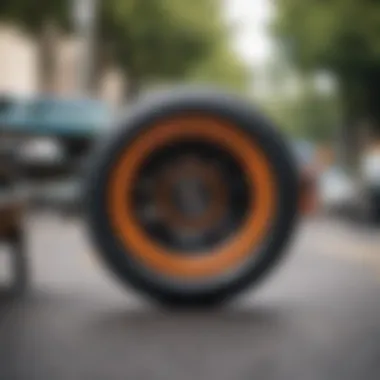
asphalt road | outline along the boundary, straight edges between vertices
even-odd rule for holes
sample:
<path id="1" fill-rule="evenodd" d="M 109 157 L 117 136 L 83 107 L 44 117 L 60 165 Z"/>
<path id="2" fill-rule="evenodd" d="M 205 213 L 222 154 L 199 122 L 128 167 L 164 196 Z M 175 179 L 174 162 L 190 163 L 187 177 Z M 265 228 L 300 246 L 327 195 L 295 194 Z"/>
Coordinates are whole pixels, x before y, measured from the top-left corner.
<path id="1" fill-rule="evenodd" d="M 0 304 L 0 379 L 55 380 L 95 379 L 104 380 L 174 379 L 263 380 L 341 380 L 378 380 L 380 375 L 380 232 L 345 225 L 329 220 L 310 221 L 304 224 L 291 246 L 287 260 L 257 289 L 250 291 L 224 309 L 205 312 L 166 313 L 141 300 L 139 296 L 120 287 L 93 257 L 91 248 L 83 236 L 82 226 L 77 222 L 44 216 L 30 219 L 28 232 L 33 280 L 31 291 L 26 298 L 13 301 L 3 300 Z"/>

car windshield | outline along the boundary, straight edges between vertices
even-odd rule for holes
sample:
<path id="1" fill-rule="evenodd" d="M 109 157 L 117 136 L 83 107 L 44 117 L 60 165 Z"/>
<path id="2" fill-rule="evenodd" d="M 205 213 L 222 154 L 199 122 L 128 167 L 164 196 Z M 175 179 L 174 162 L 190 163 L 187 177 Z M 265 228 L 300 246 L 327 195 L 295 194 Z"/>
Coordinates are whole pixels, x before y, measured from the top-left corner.
<path id="1" fill-rule="evenodd" d="M 98 102 L 82 101 L 84 102 L 66 101 L 43 101 L 34 101 L 29 106 L 29 110 L 30 114 L 39 119 L 42 118 L 50 118 L 67 120 L 74 119 L 77 121 L 97 120 L 104 121 L 108 118 L 108 110 L 102 103 Z"/>

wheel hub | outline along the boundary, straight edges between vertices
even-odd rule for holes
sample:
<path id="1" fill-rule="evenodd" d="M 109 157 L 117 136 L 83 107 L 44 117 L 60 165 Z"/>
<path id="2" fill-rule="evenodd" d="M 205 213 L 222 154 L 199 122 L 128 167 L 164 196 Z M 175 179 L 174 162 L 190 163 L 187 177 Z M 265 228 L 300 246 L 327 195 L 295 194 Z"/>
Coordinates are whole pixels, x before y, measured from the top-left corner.
<path id="1" fill-rule="evenodd" d="M 275 209 L 275 194 L 271 168 L 261 149 L 241 131 L 222 119 L 200 115 L 188 115 L 184 117 L 174 117 L 168 120 L 163 120 L 137 137 L 120 157 L 111 178 L 108 197 L 112 223 L 128 253 L 135 259 L 137 265 L 143 265 L 161 275 L 165 274 L 178 278 L 199 278 L 207 276 L 219 276 L 238 268 L 247 260 L 251 260 L 253 252 L 258 249 L 268 229 Z M 197 199 L 196 211 L 183 210 L 188 196 L 178 189 L 178 201 L 171 195 L 180 185 L 181 179 L 195 178 L 201 183 L 207 184 L 205 194 L 210 194 L 210 200 L 203 203 L 202 190 L 195 190 L 201 186 L 192 186 L 191 196 Z M 186 161 L 188 166 L 194 166 L 194 159 L 202 164 L 196 170 L 188 168 L 185 172 L 179 163 Z M 217 217 L 208 215 L 214 215 L 209 210 L 216 210 Z"/>
<path id="2" fill-rule="evenodd" d="M 160 215 L 174 231 L 179 230 L 191 230 L 194 232 L 209 228 L 216 224 L 226 211 L 226 198 L 223 179 L 216 168 L 192 157 L 186 157 L 169 166 L 158 179 L 158 183 L 156 195 Z"/>
<path id="3" fill-rule="evenodd" d="M 200 179 L 196 178 L 186 178 L 180 180 L 178 184 L 175 184 L 173 193 L 173 198 L 175 206 L 179 212 L 189 219 L 197 218 L 204 214 L 208 207 L 210 203 L 210 195 L 208 194 L 204 184 Z"/>
<path id="4" fill-rule="evenodd" d="M 147 191 L 149 194 L 138 208 L 154 210 L 155 220 L 149 222 L 139 219 L 141 223 L 151 238 L 156 240 L 168 247 L 174 248 L 186 255 L 212 249 L 230 236 L 239 227 L 243 220 L 252 194 L 248 194 L 248 189 L 241 169 L 231 156 L 216 146 L 211 144 L 196 141 L 192 142 L 179 142 L 174 146 L 169 146 L 157 151 L 144 166 L 141 175 L 137 181 L 137 185 L 144 178 L 149 178 L 150 187 Z"/>

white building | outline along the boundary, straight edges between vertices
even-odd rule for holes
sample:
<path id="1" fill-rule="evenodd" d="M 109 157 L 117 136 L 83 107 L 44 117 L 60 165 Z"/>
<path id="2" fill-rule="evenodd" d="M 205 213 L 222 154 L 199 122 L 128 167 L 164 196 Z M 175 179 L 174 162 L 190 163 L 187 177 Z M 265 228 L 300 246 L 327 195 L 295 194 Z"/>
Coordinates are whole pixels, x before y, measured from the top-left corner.
<path id="1" fill-rule="evenodd" d="M 19 96 L 32 96 L 38 94 L 39 90 L 38 77 L 39 62 L 38 57 L 38 46 L 36 41 L 21 30 L 9 25 L 0 25 L 0 94 L 13 94 Z M 60 35 L 54 45 L 55 49 L 54 58 L 54 69 L 53 80 L 50 87 L 55 95 L 64 97 L 77 96 L 78 53 L 80 46 L 74 38 Z M 122 99 L 124 80 L 123 75 L 117 67 L 110 67 L 102 76 L 100 83 L 100 88 L 98 93 L 93 95 L 109 103 L 113 104 L 117 103 Z"/>

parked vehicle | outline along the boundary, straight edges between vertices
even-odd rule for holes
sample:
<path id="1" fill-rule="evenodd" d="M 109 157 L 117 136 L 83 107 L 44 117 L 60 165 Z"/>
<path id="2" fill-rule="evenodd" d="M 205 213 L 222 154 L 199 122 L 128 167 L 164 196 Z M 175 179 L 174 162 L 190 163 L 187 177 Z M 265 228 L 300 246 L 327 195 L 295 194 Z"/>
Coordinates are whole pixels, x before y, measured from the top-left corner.
<path id="1" fill-rule="evenodd" d="M 78 161 L 87 154 L 95 139 L 111 122 L 111 112 L 102 102 L 88 99 L 61 99 L 53 98 L 19 99 L 4 96 L 0 102 L 0 129 L 1 137 L 9 146 L 13 145 L 19 153 L 17 158 L 24 170 L 24 175 L 34 178 L 41 178 L 56 176 L 66 176 L 78 167 Z"/>
<path id="2" fill-rule="evenodd" d="M 333 166 L 321 174 L 318 187 L 319 187 L 319 191 L 322 208 L 330 213 L 338 215 L 344 215 L 353 214 L 354 210 L 355 198 L 357 197 L 358 191 L 357 185 L 350 175 L 348 175 L 345 170 L 338 166 Z"/>
<path id="3" fill-rule="evenodd" d="M 342 168 L 335 166 L 331 168 L 322 174 L 319 186 L 319 190 L 323 207 L 328 211 L 343 216 L 348 216 L 358 221 L 367 222 L 380 222 L 380 153 L 376 151 L 364 153 L 359 170 L 358 175 L 350 175 Z"/>
<path id="4" fill-rule="evenodd" d="M 183 90 L 143 99 L 129 109 L 128 117 L 120 119 L 112 136 L 100 140 L 100 144 L 88 158 L 88 164 L 78 177 L 81 182 L 80 200 L 91 238 L 105 264 L 124 283 L 164 304 L 208 305 L 222 302 L 256 283 L 273 269 L 285 252 L 286 245 L 294 229 L 297 217 L 302 212 L 300 208 L 302 192 L 300 184 L 299 168 L 290 147 L 275 127 L 252 109 L 251 105 L 234 96 L 213 91 Z M 56 137 L 67 142 L 64 146 L 74 150 L 84 142 L 101 136 L 102 126 L 97 116 L 83 128 L 76 129 L 73 124 L 63 122 L 65 115 L 43 119 L 37 111 L 39 123 L 30 122 L 8 125 L 8 131 L 21 136 L 28 142 L 36 136 Z M 50 114 L 43 106 L 42 115 Z M 50 121 L 41 125 L 41 119 Z"/>

